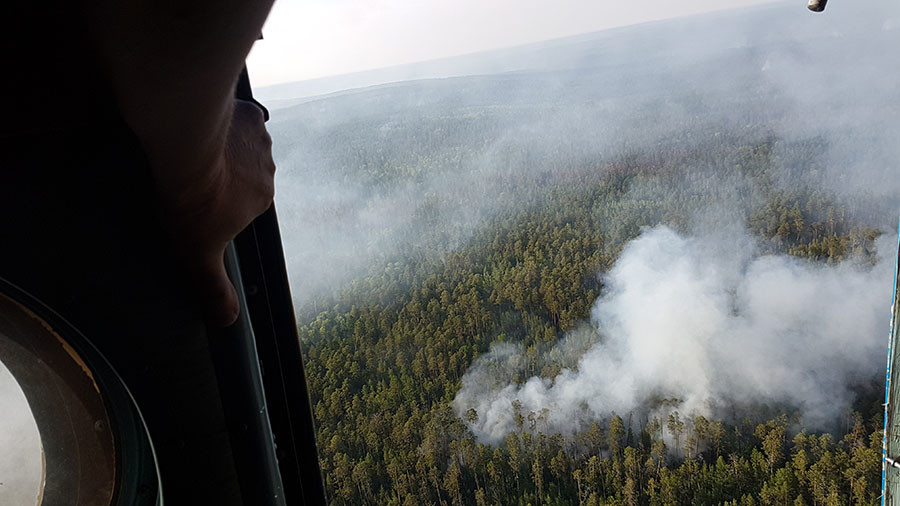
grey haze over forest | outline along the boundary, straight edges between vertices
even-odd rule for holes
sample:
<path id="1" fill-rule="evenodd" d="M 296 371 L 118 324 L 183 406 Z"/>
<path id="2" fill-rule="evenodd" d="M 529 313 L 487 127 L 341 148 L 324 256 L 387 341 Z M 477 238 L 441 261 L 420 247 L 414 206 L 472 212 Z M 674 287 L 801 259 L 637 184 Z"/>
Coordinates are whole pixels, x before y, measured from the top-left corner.
<path id="1" fill-rule="evenodd" d="M 900 43 L 899 8 L 872 1 L 837 4 L 826 16 L 816 16 L 794 6 L 768 6 L 640 25 L 471 57 L 472 70 L 482 75 L 396 83 L 305 99 L 301 105 L 276 110 L 270 123 L 278 165 L 277 200 L 298 304 L 355 277 L 367 265 L 417 247 L 424 241 L 439 241 L 449 248 L 458 246 L 502 208 L 516 205 L 516 195 L 499 195 L 493 185 L 509 174 L 548 177 L 575 166 L 595 166 L 666 143 L 689 143 L 730 131 L 757 129 L 749 136 L 823 140 L 822 188 L 863 197 L 848 199 L 863 206 L 866 194 L 889 195 L 899 188 L 894 161 L 900 158 L 897 88 L 900 83 L 900 58 L 890 49 Z M 441 214 L 440 228 L 416 229 L 427 212 Z M 453 203 L 458 195 L 465 195 L 465 207 Z"/>
<path id="2" fill-rule="evenodd" d="M 807 346 L 828 346 L 810 362 L 796 364 L 796 376 L 782 375 L 783 382 L 820 375 L 824 385 L 848 385 L 867 377 L 882 364 L 878 316 L 890 298 L 884 247 L 871 257 L 877 266 L 812 267 L 785 257 L 768 257 L 774 247 L 742 232 L 733 234 L 754 253 L 737 266 L 704 259 L 693 244 L 724 237 L 713 232 L 747 221 L 771 188 L 799 188 L 833 197 L 857 222 L 889 232 L 896 228 L 896 196 L 900 190 L 900 122 L 900 6 L 865 0 L 835 3 L 825 15 L 812 15 L 800 5 L 771 5 L 622 28 L 489 53 L 270 89 L 270 97 L 294 98 L 279 104 L 270 123 L 278 166 L 276 197 L 294 295 L 301 320 L 314 318 L 340 291 L 403 265 L 440 262 L 445 254 L 466 246 L 498 220 L 538 210 L 548 201 L 544 189 L 580 171 L 599 171 L 635 161 L 653 167 L 666 165 L 658 153 L 690 153 L 718 143 L 767 144 L 779 177 L 760 183 L 730 169 L 741 161 L 684 156 L 696 175 L 665 188 L 630 186 L 622 200 L 639 205 L 672 191 L 713 205 L 714 209 L 689 209 L 664 224 L 672 228 L 648 230 L 623 251 L 624 261 L 653 245 L 674 252 L 670 262 L 721 271 L 727 280 L 692 279 L 714 299 L 713 316 L 725 308 L 725 323 L 713 325 L 714 332 L 735 332 L 749 338 L 762 331 L 771 342 L 799 335 Z M 495 411 L 469 426 L 484 441 L 498 441 L 514 424 L 512 402 L 519 399 L 531 411 L 556 410 L 554 430 L 569 431 L 560 420 L 589 403 L 596 418 L 604 410 L 631 410 L 652 395 L 681 396 L 700 411 L 732 400 L 719 391 L 685 383 L 671 391 L 643 377 L 640 389 L 596 386 L 597 377 L 577 378 L 588 362 L 594 369 L 643 370 L 647 364 L 631 355 L 636 334 L 624 332 L 604 342 L 603 333 L 630 328 L 647 316 L 636 308 L 622 309 L 614 292 L 597 299 L 587 337 L 570 337 L 587 362 L 572 360 L 558 379 L 513 380 L 523 373 L 486 374 L 489 364 L 515 364 L 516 346 L 502 345 L 474 364 L 456 401 L 457 413 Z M 798 319 L 761 323 L 751 314 L 729 321 L 724 294 L 739 292 L 745 301 L 763 303 L 770 293 L 779 293 L 778 272 L 795 281 Z M 838 312 L 844 298 L 867 294 L 833 333 L 801 331 L 809 310 L 809 286 L 827 287 L 828 306 Z M 828 391 L 811 388 L 803 409 L 813 423 L 824 423 L 852 401 L 852 392 L 836 392 L 834 410 L 827 409 Z M 611 247 L 641 235 L 640 226 L 655 227 L 662 222 L 624 223 L 612 217 L 602 225 Z M 617 293 L 632 293 L 625 267 L 620 264 L 602 279 Z M 790 371 L 792 356 L 760 354 L 755 363 Z M 593 385 L 583 397 L 554 395 L 569 380 Z M 321 96 L 307 95 L 361 84 L 420 76 L 435 77 L 339 91 Z M 675 329 L 672 346 L 695 346 L 698 335 Z M 709 214 L 728 217 L 695 228 L 686 221 Z M 796 397 L 768 384 L 772 400 L 797 401 Z M 799 149 L 811 151 L 812 166 L 793 161 Z M 610 364 L 610 346 L 630 357 Z M 371 294 L 372 300 L 387 303 L 394 292 Z M 712 373 L 703 381 L 720 385 L 729 383 Z M 855 343 L 852 354 L 839 354 L 848 341 Z M 769 292 L 758 292 L 764 273 Z"/>

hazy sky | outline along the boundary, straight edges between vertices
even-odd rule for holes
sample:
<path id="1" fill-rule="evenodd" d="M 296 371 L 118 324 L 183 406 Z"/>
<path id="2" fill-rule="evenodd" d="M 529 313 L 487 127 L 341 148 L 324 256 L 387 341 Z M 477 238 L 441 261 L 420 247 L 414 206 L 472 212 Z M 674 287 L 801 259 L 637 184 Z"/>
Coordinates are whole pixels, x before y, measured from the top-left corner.
<path id="1" fill-rule="evenodd" d="M 768 0 L 277 0 L 264 29 L 265 40 L 258 42 L 248 61 L 255 85 L 266 85 L 336 75 L 510 46 L 649 21 L 772 2 Z M 779 0 L 796 2 L 798 9 L 805 9 L 804 0 Z"/>

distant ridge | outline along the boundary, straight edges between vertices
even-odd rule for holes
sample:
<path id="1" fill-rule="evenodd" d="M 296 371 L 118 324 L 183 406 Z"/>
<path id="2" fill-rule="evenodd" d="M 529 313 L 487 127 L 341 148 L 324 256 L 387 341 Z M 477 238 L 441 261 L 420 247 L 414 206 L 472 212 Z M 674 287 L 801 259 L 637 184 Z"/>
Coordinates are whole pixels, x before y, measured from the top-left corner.
<path id="1" fill-rule="evenodd" d="M 637 24 L 503 48 L 334 76 L 261 87 L 257 91 L 258 97 L 273 109 L 293 105 L 308 98 L 356 88 L 414 80 L 527 71 L 546 71 L 580 67 L 592 57 L 604 56 L 604 64 L 611 64 L 609 57 L 622 58 L 621 48 L 628 48 L 633 51 L 653 51 L 646 43 L 661 37 L 677 37 L 690 34 L 716 25 L 734 28 L 734 45 L 743 45 L 737 26 L 746 25 L 747 16 L 768 17 L 778 9 L 785 18 L 795 19 L 808 17 L 809 13 L 792 5 L 786 6 L 781 2 Z"/>

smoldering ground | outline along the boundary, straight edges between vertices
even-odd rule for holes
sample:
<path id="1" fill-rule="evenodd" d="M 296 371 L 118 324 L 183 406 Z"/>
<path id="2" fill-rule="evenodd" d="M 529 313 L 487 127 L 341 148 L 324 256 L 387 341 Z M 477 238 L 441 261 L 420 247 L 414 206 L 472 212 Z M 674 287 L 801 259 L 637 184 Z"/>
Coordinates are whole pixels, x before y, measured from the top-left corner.
<path id="1" fill-rule="evenodd" d="M 781 255 L 758 255 L 753 240 L 735 226 L 688 237 L 663 226 L 648 229 L 627 245 L 613 267 L 604 276 L 605 290 L 592 307 L 590 328 L 579 329 L 545 356 L 572 364 L 553 378 L 534 376 L 522 382 L 512 382 L 528 363 L 519 346 L 501 343 L 475 361 L 463 379 L 453 407 L 480 440 L 495 444 L 517 428 L 516 414 L 537 416 L 540 431 L 572 434 L 593 421 L 645 409 L 650 399 L 679 399 L 673 407 L 688 415 L 718 416 L 723 406 L 748 406 L 756 402 L 783 403 L 801 410 L 806 427 L 828 427 L 849 410 L 854 386 L 873 377 L 873 372 L 883 363 L 892 277 L 893 238 L 885 237 L 878 243 L 878 259 L 874 266 L 849 260 L 834 266 L 812 263 Z"/>

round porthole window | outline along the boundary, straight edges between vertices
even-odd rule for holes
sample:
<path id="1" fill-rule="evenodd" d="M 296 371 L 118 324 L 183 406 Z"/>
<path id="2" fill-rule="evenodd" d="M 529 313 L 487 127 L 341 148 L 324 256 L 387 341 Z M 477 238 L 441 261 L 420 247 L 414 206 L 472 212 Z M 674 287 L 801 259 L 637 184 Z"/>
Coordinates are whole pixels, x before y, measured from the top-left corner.
<path id="1" fill-rule="evenodd" d="M 58 506 L 161 505 L 161 493 L 151 444 L 138 410 L 120 379 L 90 342 L 49 310 L 19 290 L 5 283 L 0 283 L 0 433 L 0 504 Z"/>

